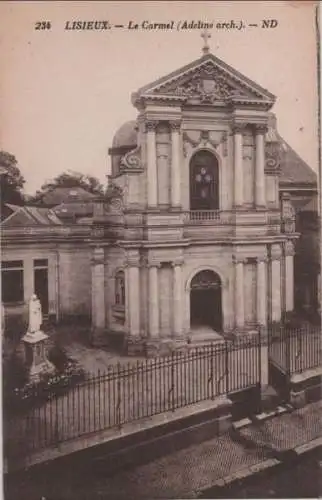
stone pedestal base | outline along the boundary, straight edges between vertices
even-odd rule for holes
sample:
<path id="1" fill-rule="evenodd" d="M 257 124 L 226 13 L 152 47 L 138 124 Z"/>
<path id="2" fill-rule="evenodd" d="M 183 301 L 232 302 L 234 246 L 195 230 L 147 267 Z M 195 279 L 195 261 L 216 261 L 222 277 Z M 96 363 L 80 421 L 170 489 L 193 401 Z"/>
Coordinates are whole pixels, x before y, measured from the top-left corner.
<path id="1" fill-rule="evenodd" d="M 28 367 L 29 371 L 29 380 L 32 382 L 36 382 L 40 380 L 42 374 L 49 374 L 55 372 L 55 367 L 47 358 L 46 350 L 45 346 L 45 342 L 48 338 L 48 335 L 41 331 L 32 333 L 28 332 L 22 339 L 25 347 L 25 361 Z"/>
<path id="2" fill-rule="evenodd" d="M 125 341 L 127 354 L 131 356 L 139 356 L 154 357 L 171 355 L 172 352 L 181 352 L 187 350 L 188 342 L 186 338 L 161 338 L 155 339 L 140 337 L 136 337 L 128 336 Z"/>

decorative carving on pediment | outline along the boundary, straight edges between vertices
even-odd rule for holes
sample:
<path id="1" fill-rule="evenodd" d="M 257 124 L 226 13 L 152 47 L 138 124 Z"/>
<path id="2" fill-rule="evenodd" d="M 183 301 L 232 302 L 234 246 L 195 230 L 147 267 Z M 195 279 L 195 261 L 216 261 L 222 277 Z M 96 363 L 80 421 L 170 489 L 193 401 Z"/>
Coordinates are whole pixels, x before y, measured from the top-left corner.
<path id="1" fill-rule="evenodd" d="M 141 146 L 139 146 L 125 154 L 122 158 L 120 162 L 120 171 L 123 172 L 140 172 L 143 170 L 141 160 Z"/>
<path id="2" fill-rule="evenodd" d="M 227 154 L 227 145 L 228 135 L 226 131 L 214 131 L 202 130 L 200 131 L 195 131 L 192 133 L 185 131 L 183 134 L 183 146 L 184 156 L 187 156 L 189 146 L 193 148 L 211 146 L 215 149 L 221 144 L 223 144 L 223 155 L 226 156 Z"/>
<path id="3" fill-rule="evenodd" d="M 211 104 L 217 101 L 224 101 L 232 97 L 250 97 L 243 89 L 235 83 L 231 82 L 225 73 L 212 63 L 210 62 L 195 70 L 193 74 L 187 75 L 169 83 L 167 83 L 155 89 L 154 93 L 161 94 L 170 94 L 191 99 L 198 99 L 202 103 L 207 103 Z"/>

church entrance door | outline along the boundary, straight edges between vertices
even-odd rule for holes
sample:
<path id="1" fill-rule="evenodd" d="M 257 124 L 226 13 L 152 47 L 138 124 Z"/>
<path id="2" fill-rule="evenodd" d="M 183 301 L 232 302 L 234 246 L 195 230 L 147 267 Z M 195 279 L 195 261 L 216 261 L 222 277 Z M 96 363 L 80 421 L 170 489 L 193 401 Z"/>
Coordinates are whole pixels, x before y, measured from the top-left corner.
<path id="1" fill-rule="evenodd" d="M 210 270 L 206 270 L 198 273 L 192 280 L 190 294 L 190 321 L 192 329 L 197 328 L 207 327 L 218 332 L 222 330 L 222 315 L 221 292 L 221 281 L 219 276 L 214 272 Z"/>

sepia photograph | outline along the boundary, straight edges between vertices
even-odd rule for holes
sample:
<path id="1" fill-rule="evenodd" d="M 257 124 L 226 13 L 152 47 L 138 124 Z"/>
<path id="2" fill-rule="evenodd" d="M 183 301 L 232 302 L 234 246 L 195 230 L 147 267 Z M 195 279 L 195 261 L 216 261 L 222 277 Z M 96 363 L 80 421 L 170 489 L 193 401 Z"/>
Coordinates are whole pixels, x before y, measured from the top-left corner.
<path id="1" fill-rule="evenodd" d="M 215 498 L 317 498 L 322 496 L 322 367 L 320 233 L 320 5 L 313 1 L 65 1 L 3 1 L 0 6 L 1 27 L 0 148 L 1 214 L 2 481 L 4 500 L 95 500 Z"/>

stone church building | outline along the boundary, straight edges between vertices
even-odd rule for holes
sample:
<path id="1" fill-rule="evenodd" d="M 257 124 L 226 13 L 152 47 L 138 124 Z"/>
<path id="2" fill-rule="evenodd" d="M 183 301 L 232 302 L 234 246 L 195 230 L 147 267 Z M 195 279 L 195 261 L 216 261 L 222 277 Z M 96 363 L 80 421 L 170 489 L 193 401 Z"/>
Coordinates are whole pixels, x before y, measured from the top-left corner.
<path id="1" fill-rule="evenodd" d="M 92 268 L 92 318 L 95 334 L 107 331 L 125 335 L 129 350 L 155 352 L 199 338 L 215 339 L 222 332 L 244 333 L 270 321 L 280 321 L 282 311 L 293 311 L 293 265 L 294 243 L 298 235 L 294 231 L 294 214 L 290 210 L 288 224 L 282 224 L 279 191 L 280 162 L 283 151 L 276 132 L 274 116 L 270 113 L 276 99 L 273 95 L 208 52 L 207 47 L 201 58 L 156 81 L 141 88 L 131 96 L 138 113 L 136 122 L 125 123 L 115 135 L 110 153 L 112 165 L 110 180 L 110 200 L 97 206 L 94 217 L 95 233 Z"/>
<path id="2" fill-rule="evenodd" d="M 54 208 L 11 208 L 12 212 L 2 223 L 2 270 L 11 284 L 15 275 L 18 283 L 5 304 L 7 310 L 28 300 L 37 287 L 46 296 L 48 315 L 60 321 L 68 317 L 89 317 L 91 322 L 91 339 L 94 345 L 104 345 L 113 337 L 123 342 L 129 353 L 159 354 L 191 342 L 210 341 L 231 333 L 242 334 L 273 321 L 279 322 L 284 314 L 294 310 L 294 256 L 299 235 L 295 230 L 295 210 L 291 192 L 295 185 L 297 200 L 316 198 L 316 175 L 279 136 L 272 110 L 276 97 L 210 53 L 206 45 L 200 58 L 170 74 L 141 88 L 132 95 L 132 102 L 137 111 L 137 119 L 126 123 L 116 132 L 110 150 L 112 169 L 105 198 L 87 200 L 91 209 L 81 206 L 83 217 L 67 217 L 71 201 L 55 212 Z M 46 276 L 45 291 L 39 276 Z M 285 176 L 289 171 L 294 172 L 295 179 Z"/>

